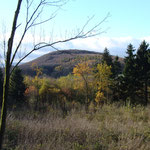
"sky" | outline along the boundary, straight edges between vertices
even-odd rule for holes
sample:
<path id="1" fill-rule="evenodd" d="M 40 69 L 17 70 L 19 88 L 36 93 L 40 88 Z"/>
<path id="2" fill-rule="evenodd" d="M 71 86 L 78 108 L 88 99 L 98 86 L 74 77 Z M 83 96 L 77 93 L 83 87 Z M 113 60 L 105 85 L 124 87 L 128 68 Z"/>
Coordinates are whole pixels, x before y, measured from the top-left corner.
<path id="1" fill-rule="evenodd" d="M 127 45 L 131 43 L 136 48 L 138 48 L 143 39 L 150 43 L 150 19 L 149 15 L 150 1 L 148 0 L 70 0 L 60 9 L 53 7 L 49 7 L 45 9 L 44 13 L 40 19 L 42 20 L 49 17 L 55 11 L 56 17 L 49 22 L 39 27 L 34 30 L 34 34 L 37 36 L 40 34 L 43 38 L 48 38 L 52 37 L 55 39 L 73 35 L 80 29 L 83 27 L 86 22 L 90 17 L 95 16 L 91 21 L 87 27 L 87 30 L 104 19 L 109 12 L 109 16 L 101 25 L 101 31 L 106 31 L 98 36 L 90 38 L 77 40 L 72 41 L 55 46 L 60 49 L 80 49 L 96 51 L 103 52 L 104 48 L 107 47 L 111 55 L 117 55 L 123 57 L 126 55 L 126 51 Z M 2 1 L 0 7 L 0 43 L 2 43 L 3 37 L 2 35 L 5 28 L 6 37 L 9 37 L 12 21 L 13 16 L 16 8 L 17 0 L 9 0 L 5 1 Z M 49 52 L 51 50 L 48 48 L 44 50 L 37 51 L 25 60 L 28 61 Z M 27 37 L 24 43 L 26 46 L 25 50 L 30 49 L 31 43 L 32 34 L 28 33 Z M 22 6 L 22 10 L 20 14 L 20 19 L 18 24 L 24 22 L 25 8 L 25 0 Z M 16 39 L 19 38 L 19 34 L 22 28 L 20 26 L 20 30 L 18 31 Z"/>

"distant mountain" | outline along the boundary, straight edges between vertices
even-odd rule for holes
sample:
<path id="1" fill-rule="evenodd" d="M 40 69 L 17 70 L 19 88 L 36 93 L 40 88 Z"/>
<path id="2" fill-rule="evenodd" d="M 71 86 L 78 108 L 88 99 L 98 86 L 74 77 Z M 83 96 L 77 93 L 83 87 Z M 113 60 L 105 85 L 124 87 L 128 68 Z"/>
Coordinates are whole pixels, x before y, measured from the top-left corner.
<path id="1" fill-rule="evenodd" d="M 37 64 L 38 67 L 41 68 L 44 75 L 49 76 L 56 78 L 58 77 L 67 75 L 72 72 L 74 66 L 84 60 L 88 61 L 93 65 L 94 65 L 100 62 L 101 60 L 102 53 L 95 52 L 91 51 L 83 50 L 62 50 L 60 51 L 55 51 L 44 55 L 36 59 L 26 63 L 20 65 L 20 68 L 24 71 L 22 72 L 26 75 L 34 76 L 35 75 L 35 71 L 33 71 L 32 67 L 31 67 L 33 63 Z"/>

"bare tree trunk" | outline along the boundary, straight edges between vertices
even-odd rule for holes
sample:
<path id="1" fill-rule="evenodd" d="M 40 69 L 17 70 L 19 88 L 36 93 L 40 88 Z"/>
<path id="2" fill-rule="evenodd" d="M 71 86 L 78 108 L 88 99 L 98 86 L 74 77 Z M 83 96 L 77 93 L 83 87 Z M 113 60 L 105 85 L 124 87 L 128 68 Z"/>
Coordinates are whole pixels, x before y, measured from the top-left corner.
<path id="1" fill-rule="evenodd" d="M 2 150 L 2 147 L 4 136 L 6 125 L 7 109 L 7 103 L 8 95 L 9 85 L 10 71 L 10 67 L 11 67 L 10 63 L 12 51 L 13 44 L 15 33 L 17 26 L 17 21 L 19 13 L 21 6 L 21 4 L 22 0 L 18 0 L 18 3 L 16 11 L 14 17 L 12 28 L 11 34 L 8 42 L 8 46 L 6 58 L 5 67 L 5 72 L 3 88 L 3 99 L 1 112 L 0 129 L 0 150 Z"/>
<path id="2" fill-rule="evenodd" d="M 9 70 L 10 70 L 7 62 L 7 65 L 5 69 L 4 86 L 3 84 L 3 97 L 2 106 L 1 113 L 0 128 L 0 150 L 2 150 L 2 146 L 4 135 L 6 124 L 7 109 L 7 102 L 8 96 L 9 82 Z"/>

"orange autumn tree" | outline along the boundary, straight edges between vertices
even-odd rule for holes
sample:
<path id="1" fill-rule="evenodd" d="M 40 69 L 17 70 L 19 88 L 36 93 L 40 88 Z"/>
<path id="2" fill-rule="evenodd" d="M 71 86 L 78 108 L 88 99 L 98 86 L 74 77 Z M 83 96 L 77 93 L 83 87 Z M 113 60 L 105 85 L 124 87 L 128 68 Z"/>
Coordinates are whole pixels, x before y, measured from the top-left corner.
<path id="1" fill-rule="evenodd" d="M 111 83 L 111 79 L 110 77 L 112 73 L 111 70 L 111 66 L 108 66 L 105 61 L 103 64 L 98 64 L 97 67 L 97 71 L 95 75 L 96 78 L 94 79 L 96 79 L 97 91 L 95 100 L 97 104 L 98 105 L 103 104 L 106 98 L 105 96 L 105 92 L 107 93 L 109 86 Z"/>
<path id="2" fill-rule="evenodd" d="M 89 78 L 92 73 L 92 70 L 89 65 L 88 62 L 84 61 L 86 62 L 78 63 L 73 69 L 73 74 L 78 77 L 81 78 L 82 82 L 83 80 L 83 87 L 85 90 L 86 100 L 85 102 L 86 106 L 86 110 L 88 109 L 89 101 Z"/>

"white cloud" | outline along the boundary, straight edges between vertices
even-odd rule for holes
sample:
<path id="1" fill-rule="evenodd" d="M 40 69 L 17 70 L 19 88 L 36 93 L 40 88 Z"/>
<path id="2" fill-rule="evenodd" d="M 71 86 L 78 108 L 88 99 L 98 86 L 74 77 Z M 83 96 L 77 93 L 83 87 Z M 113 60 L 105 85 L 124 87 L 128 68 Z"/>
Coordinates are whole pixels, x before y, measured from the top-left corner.
<path id="1" fill-rule="evenodd" d="M 148 37 L 144 37 L 140 38 L 141 41 L 145 40 L 146 42 L 150 43 L 150 36 L 146 36 Z"/>
<path id="2" fill-rule="evenodd" d="M 126 55 L 126 51 L 127 45 L 131 43 L 137 49 L 142 41 L 145 40 L 146 40 L 146 42 L 150 43 L 150 36 L 148 37 L 137 38 L 129 37 L 95 37 L 84 39 L 77 39 L 72 41 L 66 42 L 68 43 L 63 43 L 56 45 L 56 47 L 63 50 L 64 49 L 75 49 L 88 50 L 100 52 L 104 52 L 103 51 L 106 46 L 109 50 L 110 54 L 115 55 L 117 55 L 123 57 Z M 52 48 L 47 48 L 40 50 L 36 51 L 24 61 L 28 61 L 36 58 L 47 53 L 52 51 Z M 33 45 L 32 40 L 33 40 L 33 36 L 30 34 L 28 34 L 24 41 L 24 47 L 26 47 L 21 50 L 24 51 L 23 49 L 25 49 L 26 53 L 31 49 Z M 40 37 L 36 37 L 36 40 L 39 41 L 40 39 Z M 45 37 L 46 41 L 50 40 L 49 39 L 49 37 Z M 17 36 L 15 41 L 19 40 L 19 36 Z"/>
<path id="3" fill-rule="evenodd" d="M 59 49 L 60 48 L 70 49 L 68 48 L 76 49 L 91 50 L 96 51 L 103 52 L 104 48 L 107 47 L 112 55 L 117 55 L 123 57 L 126 55 L 126 49 L 128 45 L 128 44 L 132 43 L 135 48 L 139 48 L 138 47 L 142 40 L 147 40 L 145 41 L 150 42 L 150 37 L 145 37 L 137 39 L 136 38 L 128 37 L 101 37 L 97 38 L 93 37 L 91 38 L 83 39 L 79 39 L 72 41 L 69 42 L 62 45 L 59 45 Z"/>

